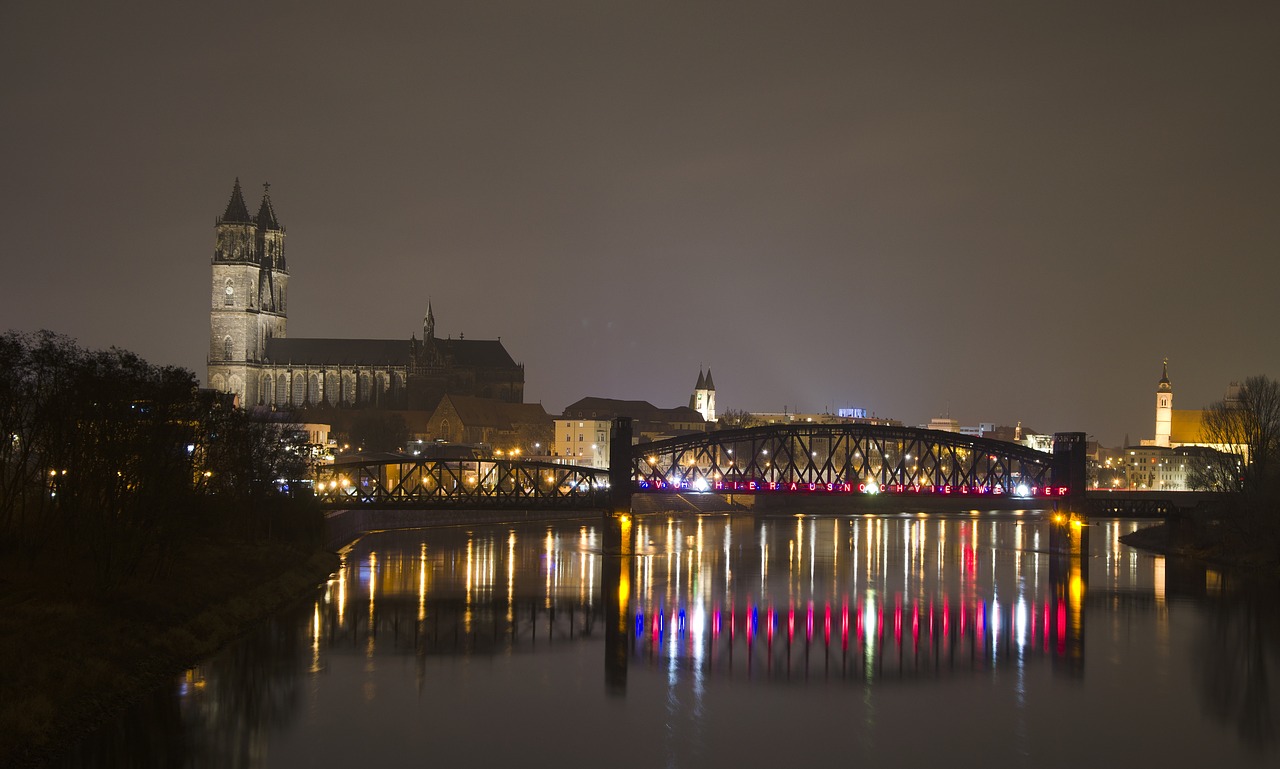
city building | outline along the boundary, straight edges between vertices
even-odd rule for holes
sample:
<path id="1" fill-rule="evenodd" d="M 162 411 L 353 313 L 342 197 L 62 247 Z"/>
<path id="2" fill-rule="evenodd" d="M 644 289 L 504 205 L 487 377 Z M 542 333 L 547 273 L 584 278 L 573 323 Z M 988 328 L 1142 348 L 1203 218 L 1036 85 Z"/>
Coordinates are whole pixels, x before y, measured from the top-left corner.
<path id="1" fill-rule="evenodd" d="M 605 469 L 609 468 L 610 435 L 612 420 L 607 418 L 557 418 L 555 422 L 554 432 L 553 455 L 570 464 Z"/>
<path id="2" fill-rule="evenodd" d="M 349 339 L 293 338 L 287 337 L 287 290 L 289 273 L 285 256 L 285 230 L 278 219 L 266 185 L 256 217 L 250 215 L 237 178 L 224 213 L 216 219 L 212 272 L 208 387 L 235 395 L 245 407 L 297 408 L 322 406 L 433 411 L 446 393 L 519 403 L 523 400 L 524 368 L 512 359 L 500 341 L 436 337 L 434 310 L 428 302 L 422 339 Z"/>
<path id="3" fill-rule="evenodd" d="M 1128 489 L 1179 491 L 1195 490 L 1196 469 L 1220 462 L 1221 457 L 1215 449 L 1202 446 L 1187 446 L 1172 448 L 1157 446 L 1140 446 L 1126 448 L 1124 460 L 1125 479 L 1124 484 Z M 1115 478 L 1112 485 L 1120 486 L 1119 479 Z"/>
<path id="4" fill-rule="evenodd" d="M 600 467 L 608 467 L 609 435 L 613 418 L 623 416 L 632 418 L 633 441 L 637 443 L 654 441 L 706 431 L 707 423 L 702 414 L 690 407 L 660 408 L 646 401 L 586 397 L 566 407 L 561 417 L 555 420 L 553 452 L 559 457 L 572 458 L 572 463 Z"/>
<path id="5" fill-rule="evenodd" d="M 824 413 L 770 412 L 753 412 L 748 415 L 748 422 L 753 425 L 803 423 L 822 424 L 856 424 L 890 426 L 902 426 L 901 422 L 894 419 L 867 415 L 866 409 L 840 409 L 837 414 Z M 859 417 L 848 414 L 860 414 Z"/>
<path id="6" fill-rule="evenodd" d="M 432 440 L 454 444 L 481 445 L 490 450 L 507 453 L 528 454 L 541 453 L 541 449 L 551 443 L 553 421 L 541 404 L 514 403 L 462 395 L 444 394 L 428 421 Z"/>

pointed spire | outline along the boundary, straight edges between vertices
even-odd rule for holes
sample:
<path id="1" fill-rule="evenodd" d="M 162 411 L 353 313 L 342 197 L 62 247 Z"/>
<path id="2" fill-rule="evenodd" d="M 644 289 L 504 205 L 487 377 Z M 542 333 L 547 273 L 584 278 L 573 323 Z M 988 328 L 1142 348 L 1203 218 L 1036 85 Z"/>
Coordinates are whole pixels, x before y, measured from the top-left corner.
<path id="1" fill-rule="evenodd" d="M 435 321 L 432 306 L 429 299 L 428 310 L 424 322 L 424 341 L 434 339 L 435 337 Z"/>
<path id="2" fill-rule="evenodd" d="M 225 211 L 217 223 L 242 223 L 247 224 L 253 221 L 250 217 L 243 196 L 238 176 L 234 184 L 233 190 Z"/>
<path id="3" fill-rule="evenodd" d="M 262 200 L 257 214 L 256 221 L 257 226 L 261 229 L 272 230 L 280 230 L 281 228 L 275 214 L 269 195 L 270 182 L 263 183 L 264 190 Z"/>
<path id="4" fill-rule="evenodd" d="M 1159 390 L 1164 391 L 1171 391 L 1171 384 L 1168 375 L 1168 359 L 1166 355 L 1163 361 L 1163 371 L 1161 380 L 1159 382 Z"/>
<path id="5" fill-rule="evenodd" d="M 706 372 L 705 385 L 704 389 L 711 391 L 715 391 L 715 386 L 713 381 L 711 369 L 709 367 Z"/>
<path id="6" fill-rule="evenodd" d="M 695 386 L 695 390 L 701 390 L 705 389 L 705 380 L 704 373 L 700 367 L 699 375 Z"/>

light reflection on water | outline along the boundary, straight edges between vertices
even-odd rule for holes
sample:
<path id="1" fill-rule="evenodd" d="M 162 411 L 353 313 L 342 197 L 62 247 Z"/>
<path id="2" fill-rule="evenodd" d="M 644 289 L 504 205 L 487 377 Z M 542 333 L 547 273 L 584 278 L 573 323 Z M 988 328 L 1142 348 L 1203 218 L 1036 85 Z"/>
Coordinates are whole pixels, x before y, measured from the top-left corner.
<path id="1" fill-rule="evenodd" d="M 366 536 L 343 554 L 341 569 L 315 597 L 187 674 L 178 685 L 84 746 L 71 763 L 212 766 L 344 766 L 412 755 L 485 764 L 530 761 L 550 744 L 575 746 L 561 763 L 635 766 L 749 765 L 794 761 L 797 743 L 809 757 L 894 765 L 955 760 L 957 750 L 982 765 L 1057 765 L 1133 754 L 1168 763 L 1267 764 L 1275 759 L 1277 633 L 1275 611 L 1237 591 L 1224 591 L 1222 575 L 1129 549 L 1118 540 L 1136 521 L 1097 521 L 1076 556 L 1051 552 L 1050 524 L 1037 515 L 1007 515 L 771 518 L 642 518 L 627 526 L 630 557 L 602 556 L 605 528 L 596 522 L 387 532 Z"/>

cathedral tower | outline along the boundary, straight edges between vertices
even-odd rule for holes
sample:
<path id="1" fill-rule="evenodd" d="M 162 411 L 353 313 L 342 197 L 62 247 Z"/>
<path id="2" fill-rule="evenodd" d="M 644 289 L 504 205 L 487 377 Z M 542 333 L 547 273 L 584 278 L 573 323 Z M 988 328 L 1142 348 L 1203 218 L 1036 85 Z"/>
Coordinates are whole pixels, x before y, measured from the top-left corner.
<path id="1" fill-rule="evenodd" d="M 1156 425 L 1154 442 L 1156 446 L 1170 448 L 1172 407 L 1173 394 L 1167 370 L 1168 360 L 1167 356 L 1164 360 L 1162 379 L 1158 383 L 1156 403 Z"/>
<path id="2" fill-rule="evenodd" d="M 284 231 L 276 218 L 269 196 L 265 191 L 257 217 L 250 216 L 238 178 L 223 214 L 215 220 L 215 250 L 212 258 L 211 327 L 207 385 L 211 388 L 236 394 L 242 406 L 254 405 L 261 401 L 259 369 L 264 356 L 266 338 L 285 337 L 287 274 L 284 258 Z"/>

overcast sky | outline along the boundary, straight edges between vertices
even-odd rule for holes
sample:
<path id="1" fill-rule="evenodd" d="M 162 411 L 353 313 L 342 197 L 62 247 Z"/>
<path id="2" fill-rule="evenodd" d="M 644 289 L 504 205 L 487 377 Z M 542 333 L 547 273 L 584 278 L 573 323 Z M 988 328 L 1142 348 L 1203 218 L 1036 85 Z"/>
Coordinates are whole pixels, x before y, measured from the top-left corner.
<path id="1" fill-rule="evenodd" d="M 1169 356 L 1177 408 L 1198 408 L 1222 396 L 1228 381 L 1259 373 L 1280 377 L 1280 2 L 858 3 L 534 2 L 66 3 L 7 1 L 0 5 L 0 222 L 6 275 L 0 295 L 0 328 L 59 330 L 92 347 L 116 345 L 205 376 L 213 226 L 238 175 L 255 211 L 265 180 L 288 236 L 290 336 L 405 338 L 418 333 L 430 298 L 440 335 L 499 338 L 526 369 L 526 397 L 554 412 L 586 394 L 686 404 L 701 364 L 713 367 L 720 409 L 817 411 L 855 405 L 915 425 L 934 416 L 1087 432 L 1110 444 L 1152 436 L 1161 357 Z"/>

